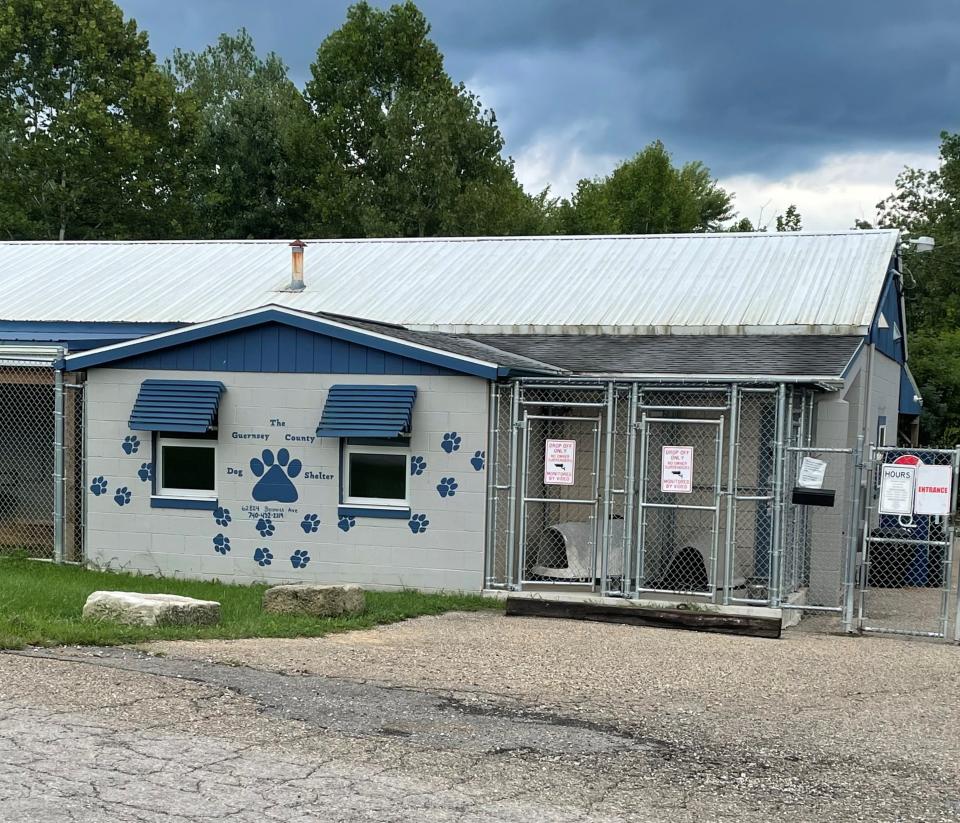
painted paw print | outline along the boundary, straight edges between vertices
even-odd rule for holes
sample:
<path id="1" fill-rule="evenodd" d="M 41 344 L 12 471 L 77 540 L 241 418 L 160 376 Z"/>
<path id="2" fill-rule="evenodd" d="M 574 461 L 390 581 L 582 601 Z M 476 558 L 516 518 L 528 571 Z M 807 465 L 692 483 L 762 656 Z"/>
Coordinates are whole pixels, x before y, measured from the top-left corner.
<path id="1" fill-rule="evenodd" d="M 252 559 L 261 567 L 269 566 L 272 562 L 273 558 L 272 552 L 267 548 L 256 548 Z"/>
<path id="2" fill-rule="evenodd" d="M 320 523 L 319 516 L 316 514 L 306 514 L 300 524 L 305 534 L 317 533 Z"/>
<path id="3" fill-rule="evenodd" d="M 408 522 L 408 526 L 414 534 L 425 532 L 430 524 L 425 514 L 413 514 L 411 518 Z"/>
<path id="4" fill-rule="evenodd" d="M 459 484 L 456 481 L 454 477 L 442 477 L 436 488 L 441 498 L 454 497 Z"/>
<path id="5" fill-rule="evenodd" d="M 116 490 L 114 497 L 114 501 L 121 507 L 130 503 L 132 495 L 127 487 L 121 487 Z"/>
<path id="6" fill-rule="evenodd" d="M 133 454 L 138 452 L 141 442 L 138 437 L 132 435 L 124 438 L 124 439 L 121 445 L 122 450 L 128 455 Z"/>
<path id="7" fill-rule="evenodd" d="M 427 464 L 425 460 L 422 456 L 411 456 L 410 472 L 411 476 L 421 476 L 427 467 Z"/>
<path id="8" fill-rule="evenodd" d="M 342 531 L 347 532 L 356 525 L 355 518 L 351 516 L 341 516 L 339 519 L 338 526 Z"/>
<path id="9" fill-rule="evenodd" d="M 92 479 L 90 487 L 90 490 L 96 497 L 107 493 L 108 489 L 108 481 L 102 476 L 97 476 Z"/>
<path id="10" fill-rule="evenodd" d="M 310 561 L 310 556 L 306 550 L 295 550 L 293 554 L 290 558 L 290 561 L 294 569 L 298 569 L 305 568 Z"/>
<path id="11" fill-rule="evenodd" d="M 219 533 L 212 539 L 214 550 L 222 555 L 226 555 L 231 550 L 230 539 L 221 533 Z"/>
<path id="12" fill-rule="evenodd" d="M 484 468 L 485 462 L 485 451 L 481 451 L 477 450 L 471 459 L 470 462 L 474 469 L 479 472 Z"/>
<path id="13" fill-rule="evenodd" d="M 444 434 L 441 444 L 441 448 L 447 453 L 449 454 L 460 449 L 462 438 L 455 431 Z"/>
<path id="14" fill-rule="evenodd" d="M 214 509 L 213 514 L 214 519 L 217 525 L 224 527 L 228 526 L 232 519 L 229 509 L 224 507 L 218 507 Z"/>
<path id="15" fill-rule="evenodd" d="M 146 462 L 142 463 L 138 471 L 138 475 L 141 480 L 145 482 L 152 480 L 153 476 L 153 463 Z"/>
<path id="16" fill-rule="evenodd" d="M 291 503 L 297 501 L 298 493 L 291 479 L 297 477 L 302 469 L 302 462 L 297 459 L 291 460 L 287 449 L 282 448 L 277 451 L 276 458 L 270 449 L 264 449 L 260 458 L 253 458 L 250 462 L 251 472 L 260 479 L 254 487 L 252 493 L 253 499 L 259 502 L 272 502 Z"/>
<path id="17" fill-rule="evenodd" d="M 273 535 L 276 529 L 270 517 L 259 518 L 255 526 L 256 529 L 262 537 L 269 537 Z"/>

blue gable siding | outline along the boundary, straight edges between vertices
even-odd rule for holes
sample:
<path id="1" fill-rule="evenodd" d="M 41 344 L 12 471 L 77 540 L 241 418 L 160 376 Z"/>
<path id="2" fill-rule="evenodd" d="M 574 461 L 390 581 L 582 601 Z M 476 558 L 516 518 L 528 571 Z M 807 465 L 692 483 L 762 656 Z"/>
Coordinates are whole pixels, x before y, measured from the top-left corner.
<path id="1" fill-rule="evenodd" d="M 459 374 L 443 367 L 374 349 L 357 343 L 338 340 L 325 335 L 277 323 L 265 323 L 164 349 L 132 356 L 109 364 L 113 368 L 201 371 L 292 373 L 370 374 L 426 376 Z"/>
<path id="2" fill-rule="evenodd" d="M 870 341 L 884 354 L 899 363 L 905 363 L 905 323 L 901 313 L 901 297 L 896 278 L 892 272 L 887 277 L 886 282 L 870 332 Z M 888 328 L 880 328 L 879 321 L 882 312 L 888 324 Z M 900 340 L 894 338 L 895 326 L 900 330 Z"/>

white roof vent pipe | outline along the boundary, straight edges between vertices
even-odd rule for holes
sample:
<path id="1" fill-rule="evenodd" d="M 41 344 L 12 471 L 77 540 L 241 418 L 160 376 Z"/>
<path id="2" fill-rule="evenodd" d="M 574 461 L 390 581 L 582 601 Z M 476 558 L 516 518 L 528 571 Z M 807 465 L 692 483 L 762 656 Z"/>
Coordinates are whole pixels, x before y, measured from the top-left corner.
<path id="1" fill-rule="evenodd" d="M 305 289 L 303 258 L 306 244 L 302 241 L 298 239 L 289 244 L 291 251 L 291 281 L 286 290 L 298 292 Z"/>

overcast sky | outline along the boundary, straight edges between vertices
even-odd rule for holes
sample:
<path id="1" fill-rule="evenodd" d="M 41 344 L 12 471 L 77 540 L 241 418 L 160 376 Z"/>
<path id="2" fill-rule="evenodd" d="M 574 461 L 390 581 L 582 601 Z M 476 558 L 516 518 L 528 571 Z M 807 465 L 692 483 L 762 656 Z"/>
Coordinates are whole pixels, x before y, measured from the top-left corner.
<path id="1" fill-rule="evenodd" d="M 730 0 L 724 3 L 692 0 L 420 0 L 453 79 L 463 81 L 496 112 L 520 180 L 532 192 L 549 185 L 555 193 L 569 194 L 580 177 L 604 174 L 652 140 L 660 137 L 678 162 L 701 159 L 735 195 L 739 214 L 767 223 L 790 203 L 798 204 L 807 229 L 844 229 L 858 217 L 873 220 L 875 203 L 891 190 L 896 173 L 905 165 L 935 166 L 939 131 L 960 129 L 960 2 L 950 0 Z M 119 0 L 124 10 L 149 32 L 154 50 L 163 58 L 175 47 L 200 50 L 222 32 L 247 27 L 261 51 L 278 51 L 301 84 L 322 38 L 342 23 L 348 3 L 324 0 Z"/>

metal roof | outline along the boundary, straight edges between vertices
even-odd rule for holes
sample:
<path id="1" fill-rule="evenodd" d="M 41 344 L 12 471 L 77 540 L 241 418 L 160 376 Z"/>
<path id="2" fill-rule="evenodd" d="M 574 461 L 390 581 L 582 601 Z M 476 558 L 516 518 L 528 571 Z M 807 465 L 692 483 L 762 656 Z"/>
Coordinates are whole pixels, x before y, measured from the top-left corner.
<path id="1" fill-rule="evenodd" d="M 453 238 L 307 241 L 304 263 L 306 288 L 301 292 L 284 291 L 291 277 L 288 241 L 66 242 L 0 242 L 0 321 L 199 322 L 274 303 L 305 311 L 347 315 L 424 330 L 511 333 L 860 333 L 869 327 L 898 237 L 894 229 L 828 233 L 778 233 L 506 238 Z"/>
<path id="2" fill-rule="evenodd" d="M 484 335 L 471 338 L 513 353 L 554 365 L 574 374 L 666 376 L 737 376 L 754 379 L 762 377 L 807 378 L 811 381 L 840 378 L 863 342 L 863 337 L 850 335 L 791 336 L 779 335 L 717 336 L 691 335 L 617 335 L 576 336 L 568 335 Z"/>

